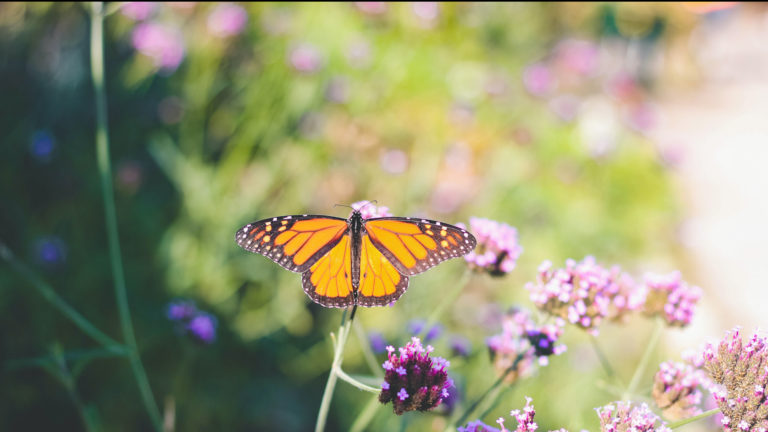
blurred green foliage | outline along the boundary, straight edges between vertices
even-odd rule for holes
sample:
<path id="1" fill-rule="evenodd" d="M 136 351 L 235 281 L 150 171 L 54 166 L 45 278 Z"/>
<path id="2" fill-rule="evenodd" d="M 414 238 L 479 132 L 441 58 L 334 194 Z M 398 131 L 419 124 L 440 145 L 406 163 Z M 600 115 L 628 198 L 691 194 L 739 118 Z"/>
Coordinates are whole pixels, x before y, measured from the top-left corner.
<path id="1" fill-rule="evenodd" d="M 331 356 L 328 333 L 337 327 L 341 313 L 311 304 L 300 288 L 300 277 L 236 247 L 233 234 L 243 224 L 269 216 L 303 213 L 346 215 L 348 210 L 333 205 L 373 199 L 397 215 L 420 215 L 455 223 L 475 214 L 517 226 L 524 252 L 514 273 L 501 280 L 476 275 L 442 321 L 448 334 L 466 335 L 474 345 L 469 359 L 454 358 L 451 371 L 465 400 L 481 393 L 495 378 L 482 342 L 499 327 L 490 317 L 514 303 L 530 306 L 522 287 L 544 258 L 556 263 L 592 254 L 604 263 L 644 269 L 644 262 L 671 260 L 675 252 L 676 209 L 667 168 L 645 136 L 623 128 L 610 152 L 596 156 L 585 143 L 577 121 L 561 121 L 543 100 L 528 95 L 521 77 L 526 66 L 545 57 L 566 35 L 598 40 L 606 36 L 605 5 L 440 4 L 434 19 L 421 18 L 410 4 L 391 4 L 378 14 L 352 4 L 243 4 L 248 19 L 243 31 L 224 38 L 211 33 L 210 18 L 215 4 L 158 4 L 142 22 L 117 10 L 106 19 L 107 92 L 118 214 L 132 312 L 143 359 L 157 400 L 175 414 L 177 430 L 307 430 L 313 426 Z M 0 184 L 0 239 L 39 272 L 67 300 L 107 334 L 119 335 L 94 153 L 94 107 L 89 72 L 87 9 L 81 4 L 7 3 L 0 5 L 0 123 L 4 147 Z M 583 334 L 570 329 L 571 352 L 505 396 L 486 421 L 524 405 L 523 395 L 534 396 L 542 428 L 594 428 L 598 421 L 591 408 L 611 400 L 595 383 L 601 372 Z M 44 355 L 55 345 L 70 350 L 90 347 L 92 343 L 32 292 L 5 264 L 0 269 L 3 361 Z M 0 430 L 80 429 L 80 421 L 65 389 L 37 368 L 5 368 L 0 393 Z M 126 363 L 118 359 L 95 360 L 77 374 L 76 389 L 106 431 L 145 430 L 150 427 Z M 392 344 L 407 341 L 407 321 L 427 316 L 431 306 L 464 272 L 461 259 L 412 279 L 410 291 L 393 307 L 358 311 L 364 329 L 381 331 Z M 190 298 L 219 318 L 218 340 L 210 346 L 198 345 L 177 334 L 165 315 L 165 304 L 176 297 Z M 135 48 L 136 28 L 147 23 L 179 31 L 184 55 L 178 68 L 160 68 Z M 329 430 L 347 430 L 368 400 L 342 382 L 331 407 Z M 435 413 L 395 417 L 387 406 L 378 409 L 370 430 L 439 428 L 444 419 Z M 625 377 L 647 329 L 644 323 L 634 323 L 632 339 L 610 329 L 604 331 Z M 345 357 L 345 371 L 370 374 L 354 336 Z M 52 261 L 41 254 L 40 243 L 54 238 L 63 256 Z M 42 157 L 36 147 L 42 133 L 50 137 L 52 150 Z M 448 356 L 448 337 L 434 342 L 437 353 Z"/>

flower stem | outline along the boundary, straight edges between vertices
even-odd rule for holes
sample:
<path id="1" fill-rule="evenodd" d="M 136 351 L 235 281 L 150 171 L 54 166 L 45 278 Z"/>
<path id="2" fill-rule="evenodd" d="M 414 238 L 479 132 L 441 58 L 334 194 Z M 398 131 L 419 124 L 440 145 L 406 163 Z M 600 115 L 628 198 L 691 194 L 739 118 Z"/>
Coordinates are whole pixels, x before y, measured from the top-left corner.
<path id="1" fill-rule="evenodd" d="M 115 291 L 121 328 L 126 345 L 130 348 L 129 360 L 144 404 L 155 430 L 161 432 L 162 428 L 161 416 L 153 395 L 139 354 L 129 311 L 118 233 L 110 159 L 110 152 L 108 134 L 107 104 L 104 75 L 103 21 L 104 15 L 103 2 L 93 2 L 91 17 L 91 71 L 94 90 L 96 114 L 96 148 L 104 205 L 110 257 Z"/>
<path id="2" fill-rule="evenodd" d="M 419 336 L 423 342 L 426 335 L 448 306 L 454 303 L 456 299 L 464 289 L 469 280 L 471 273 L 470 269 L 466 268 L 458 282 L 454 286 L 453 290 L 446 295 L 442 296 L 440 303 L 435 307 L 429 316 Z"/>
<path id="3" fill-rule="evenodd" d="M 714 409 L 710 410 L 695 416 L 677 421 L 670 424 L 667 426 L 671 429 L 674 429 L 690 423 L 697 420 L 708 417 L 712 415 L 716 414 L 720 411 L 719 407 Z"/>
<path id="4" fill-rule="evenodd" d="M 336 373 L 339 378 L 347 382 L 357 388 L 361 390 L 377 394 L 382 390 L 369 386 L 357 380 L 349 375 L 341 369 L 341 367 L 336 368 Z"/>
<path id="5" fill-rule="evenodd" d="M 328 413 L 333 395 L 334 388 L 339 374 L 343 356 L 343 350 L 351 327 L 352 319 L 342 323 L 338 331 L 338 338 L 334 338 L 333 334 L 330 336 L 335 340 L 334 347 L 334 356 L 331 368 L 323 395 L 318 413 L 315 430 L 316 432 L 320 432 L 324 431 Z"/>
<path id="6" fill-rule="evenodd" d="M 359 341 L 360 343 L 364 358 L 372 372 L 377 377 L 383 377 L 382 369 L 379 366 L 376 360 L 374 353 L 372 352 L 371 345 L 360 322 L 358 321 L 353 324 Z"/>
<path id="7" fill-rule="evenodd" d="M 663 323 L 661 319 L 656 319 L 654 329 L 649 341 L 646 346 L 645 352 L 641 358 L 626 390 L 622 396 L 622 400 L 628 400 L 628 398 L 636 392 L 640 380 L 650 360 L 651 355 L 657 345 L 663 329 Z"/>
<path id="8" fill-rule="evenodd" d="M 357 417 L 354 422 L 350 428 L 350 432 L 360 432 L 364 430 L 368 426 L 375 415 L 376 411 L 380 404 L 377 396 L 375 396 L 370 399 L 368 403 Z"/>
<path id="9" fill-rule="evenodd" d="M 515 359 L 512 365 L 506 369 L 498 379 L 468 408 L 462 413 L 456 421 L 451 422 L 445 430 L 455 430 L 455 425 L 463 425 L 467 419 L 477 408 L 484 399 L 493 392 L 502 384 L 509 374 L 517 370 L 518 363 L 523 359 L 525 353 L 519 353 Z"/>
<path id="10" fill-rule="evenodd" d="M 53 288 L 30 269 L 16 258 L 12 251 L 0 241 L 0 258 L 8 262 L 14 270 L 27 280 L 38 292 L 47 301 L 85 333 L 108 350 L 117 353 L 121 353 L 125 351 L 125 347 L 101 331 L 57 294 Z"/>
<path id="11" fill-rule="evenodd" d="M 608 378 L 612 380 L 617 384 L 623 388 L 623 384 L 616 373 L 607 357 L 599 345 L 597 339 L 594 335 L 590 335 L 591 344 Z"/>

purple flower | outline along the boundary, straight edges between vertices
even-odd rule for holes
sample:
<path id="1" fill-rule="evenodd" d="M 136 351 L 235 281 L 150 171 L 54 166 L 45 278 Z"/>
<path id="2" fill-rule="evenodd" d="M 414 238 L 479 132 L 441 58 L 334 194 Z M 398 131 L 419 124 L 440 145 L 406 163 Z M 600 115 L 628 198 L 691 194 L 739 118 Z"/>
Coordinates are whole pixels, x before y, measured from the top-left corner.
<path id="1" fill-rule="evenodd" d="M 592 75 L 597 71 L 599 56 L 598 50 L 594 43 L 584 40 L 569 39 L 560 42 L 555 51 L 556 60 L 568 73 L 582 75 Z"/>
<path id="2" fill-rule="evenodd" d="M 207 23 L 207 27 L 210 33 L 217 37 L 223 38 L 237 35 L 243 31 L 248 21 L 248 16 L 245 10 L 239 5 L 231 3 L 219 3 L 208 16 Z"/>
<path id="3" fill-rule="evenodd" d="M 479 420 L 475 420 L 470 422 L 464 427 L 458 427 L 458 432 L 501 432 L 500 429 L 490 426 L 486 424 Z"/>
<path id="4" fill-rule="evenodd" d="M 132 38 L 133 45 L 136 50 L 153 60 L 155 66 L 168 73 L 175 71 L 183 59 L 185 50 L 183 38 L 178 30 L 170 26 L 158 23 L 150 22 L 143 22 L 135 27 L 133 31 Z"/>
<path id="5" fill-rule="evenodd" d="M 629 402 L 618 402 L 595 409 L 601 422 L 601 432 L 612 432 L 630 430 L 634 432 L 672 432 L 649 408 L 646 404 L 633 408 Z M 658 420 L 661 424 L 657 428 L 655 425 Z"/>
<path id="6" fill-rule="evenodd" d="M 359 201 L 350 205 L 355 210 L 360 212 L 363 219 L 375 218 L 382 217 L 392 216 L 393 215 L 389 212 L 389 208 L 384 206 L 377 206 L 371 203 L 371 201 Z"/>
<path id="7" fill-rule="evenodd" d="M 664 417 L 673 420 L 678 420 L 700 414 L 702 410 L 698 407 L 702 400 L 700 386 L 704 380 L 704 372 L 700 369 L 695 368 L 689 364 L 683 363 L 663 362 L 655 376 L 652 391 L 652 396 L 658 407 L 662 409 Z"/>
<path id="8" fill-rule="evenodd" d="M 454 356 L 467 357 L 471 350 L 471 343 L 468 339 L 461 336 L 456 335 L 451 337 L 450 342 L 451 351 Z"/>
<path id="9" fill-rule="evenodd" d="M 374 353 L 381 353 L 385 352 L 386 345 L 386 341 L 381 333 L 377 332 L 370 332 L 368 335 L 370 346 Z"/>
<path id="10" fill-rule="evenodd" d="M 321 67 L 322 58 L 318 50 L 309 44 L 301 44 L 292 49 L 289 54 L 289 62 L 296 71 L 307 74 L 313 73 Z"/>
<path id="11" fill-rule="evenodd" d="M 409 333 L 414 334 L 421 334 L 425 329 L 426 321 L 419 319 L 415 319 L 408 322 L 407 327 Z M 440 324 L 434 324 L 427 332 L 425 336 L 424 335 L 425 343 L 435 339 L 441 335 L 443 329 Z"/>
<path id="12" fill-rule="evenodd" d="M 518 243 L 517 236 L 517 230 L 513 227 L 503 223 L 487 219 L 471 217 L 469 231 L 477 238 L 477 248 L 464 257 L 470 267 L 478 271 L 484 271 L 493 276 L 501 276 L 512 271 L 523 249 Z M 463 227 L 463 223 L 458 225 Z"/>
<path id="13" fill-rule="evenodd" d="M 434 24 L 438 17 L 440 13 L 440 6 L 438 2 L 414 2 L 410 5 L 413 12 L 426 27 L 430 27 Z"/>
<path id="14" fill-rule="evenodd" d="M 446 370 L 449 364 L 445 359 L 438 357 L 429 357 L 433 349 L 430 345 L 425 349 L 417 337 L 413 337 L 407 345 L 398 349 L 399 355 L 395 353 L 395 349 L 388 349 L 388 360 L 384 363 L 385 375 L 385 383 L 379 396 L 379 401 L 384 404 L 392 402 L 394 411 L 398 416 L 409 410 L 428 411 L 438 406 L 447 395 L 447 389 L 453 386 L 453 382 L 448 376 Z M 393 389 L 398 389 L 396 394 Z"/>
<path id="15" fill-rule="evenodd" d="M 679 270 L 666 275 L 652 274 L 646 275 L 645 285 L 647 290 L 644 313 L 650 316 L 655 315 L 661 315 L 670 326 L 684 327 L 691 322 L 695 309 L 696 304 L 701 297 L 701 289 L 696 286 L 690 286 L 681 279 Z"/>
<path id="16" fill-rule="evenodd" d="M 534 432 L 538 429 L 538 425 L 534 422 L 535 410 L 531 404 L 532 400 L 530 397 L 526 397 L 526 405 L 521 412 L 521 410 L 513 410 L 509 413 L 516 419 L 518 424 L 516 432 Z M 499 424 L 502 426 L 502 430 L 504 430 L 503 419 L 498 419 L 500 420 Z"/>
<path id="17" fill-rule="evenodd" d="M 121 7 L 121 13 L 125 16 L 130 18 L 136 21 L 141 21 L 149 17 L 156 8 L 158 4 L 151 2 L 125 2 Z"/>
<path id="18" fill-rule="evenodd" d="M 194 303 L 190 300 L 177 300 L 168 304 L 166 315 L 169 320 L 176 321 L 187 321 L 194 317 L 198 312 Z"/>
<path id="19" fill-rule="evenodd" d="M 193 336 L 203 343 L 210 344 L 215 340 L 216 334 L 217 321 L 212 315 L 205 313 L 199 313 L 187 323 L 187 328 Z"/>
<path id="20" fill-rule="evenodd" d="M 382 14 L 386 12 L 388 8 L 387 2 L 354 2 L 354 4 L 357 8 L 357 9 L 366 14 L 373 15 L 378 15 Z"/>
<path id="21" fill-rule="evenodd" d="M 29 150 L 34 158 L 41 162 L 49 162 L 55 148 L 55 141 L 53 136 L 46 130 L 39 130 L 34 132 L 31 138 Z"/>
<path id="22" fill-rule="evenodd" d="M 523 83 L 528 92 L 535 96 L 542 97 L 547 95 L 552 92 L 555 86 L 555 80 L 548 66 L 542 63 L 534 63 L 523 70 Z"/>
<path id="23" fill-rule="evenodd" d="M 67 249 L 65 243 L 58 237 L 51 236 L 38 239 L 35 243 L 35 250 L 38 261 L 44 266 L 50 268 L 55 268 L 62 264 L 66 261 Z"/>
<path id="24" fill-rule="evenodd" d="M 348 87 L 346 79 L 342 77 L 335 77 L 331 79 L 326 88 L 325 95 L 326 99 L 331 102 L 341 104 L 347 101 L 348 97 Z"/>
<path id="25" fill-rule="evenodd" d="M 768 429 L 768 401 L 765 390 L 768 385 L 768 340 L 755 332 L 745 345 L 742 340 L 739 328 L 734 328 L 730 337 L 726 336 L 717 346 L 707 345 L 703 353 L 704 366 L 714 384 L 712 393 L 723 416 L 721 423 L 725 432 L 736 430 L 757 432 Z"/>
<path id="26" fill-rule="evenodd" d="M 531 375 L 536 370 L 536 364 L 543 366 L 547 365 L 549 356 L 562 354 L 567 348 L 563 345 L 555 345 L 562 333 L 562 327 L 555 325 L 536 326 L 527 311 L 521 309 L 511 311 L 502 318 L 502 333 L 488 338 L 487 343 L 497 373 L 505 375 L 505 381 L 512 383 L 519 378 Z"/>

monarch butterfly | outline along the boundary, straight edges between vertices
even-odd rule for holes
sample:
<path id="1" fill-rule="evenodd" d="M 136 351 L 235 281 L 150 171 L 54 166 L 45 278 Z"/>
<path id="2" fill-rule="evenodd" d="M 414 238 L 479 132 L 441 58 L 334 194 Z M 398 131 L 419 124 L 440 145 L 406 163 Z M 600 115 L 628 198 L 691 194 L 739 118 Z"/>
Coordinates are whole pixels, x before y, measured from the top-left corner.
<path id="1" fill-rule="evenodd" d="M 248 224 L 236 232 L 235 241 L 245 250 L 263 255 L 289 270 L 302 274 L 302 285 L 307 295 L 315 302 L 326 307 L 344 308 L 351 306 L 386 306 L 397 300 L 407 289 L 410 276 L 423 272 L 445 260 L 462 256 L 472 251 L 476 245 L 476 238 L 464 229 L 438 221 L 405 217 L 381 217 L 365 219 L 356 208 L 348 219 L 318 215 L 297 215 L 268 218 Z"/>

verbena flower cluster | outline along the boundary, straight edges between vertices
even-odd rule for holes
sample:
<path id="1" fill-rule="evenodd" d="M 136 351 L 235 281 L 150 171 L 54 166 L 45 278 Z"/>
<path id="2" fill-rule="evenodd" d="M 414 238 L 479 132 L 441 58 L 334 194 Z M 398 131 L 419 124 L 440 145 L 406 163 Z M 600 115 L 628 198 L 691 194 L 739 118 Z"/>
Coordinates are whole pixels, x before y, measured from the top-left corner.
<path id="1" fill-rule="evenodd" d="M 468 220 L 470 225 L 468 229 L 477 239 L 477 246 L 475 250 L 464 256 L 471 269 L 488 273 L 493 276 L 502 276 L 510 272 L 515 268 L 517 260 L 522 252 L 522 248 L 518 243 L 517 230 L 513 227 L 503 223 L 483 218 L 472 217 Z M 458 225 L 466 229 L 462 223 Z"/>
<path id="2" fill-rule="evenodd" d="M 194 303 L 189 300 L 179 300 L 169 303 L 166 314 L 168 319 L 179 324 L 181 329 L 192 336 L 196 340 L 208 344 L 212 343 L 216 339 L 217 319 L 209 313 L 198 310 Z"/>
<path id="3" fill-rule="evenodd" d="M 393 216 L 390 212 L 388 207 L 384 206 L 377 206 L 373 204 L 369 201 L 359 201 L 350 205 L 355 210 L 360 212 L 363 219 Z"/>
<path id="4" fill-rule="evenodd" d="M 595 409 L 601 422 L 601 432 L 671 432 L 664 422 L 659 419 L 650 409 L 646 404 L 634 407 L 628 402 L 618 402 Z M 656 426 L 657 421 L 661 424 Z"/>
<path id="5" fill-rule="evenodd" d="M 676 271 L 666 275 L 650 274 L 645 277 L 645 285 L 647 289 L 647 296 L 644 311 L 647 315 L 658 315 L 664 318 L 669 325 L 681 327 L 688 325 L 691 321 L 694 313 L 696 304 L 701 297 L 701 288 L 694 286 L 690 286 L 682 280 L 680 272 Z"/>
<path id="6" fill-rule="evenodd" d="M 513 382 L 519 378 L 529 376 L 535 371 L 537 365 L 542 366 L 547 365 L 549 356 L 562 354 L 567 348 L 563 345 L 555 345 L 562 333 L 562 327 L 557 325 L 536 326 L 526 310 L 514 310 L 502 317 L 502 333 L 490 337 L 487 341 L 487 345 L 491 353 L 493 364 L 498 373 L 506 376 L 505 381 Z"/>
<path id="7" fill-rule="evenodd" d="M 722 425 L 725 432 L 735 431 L 744 432 L 763 432 L 768 430 L 768 400 L 765 395 L 768 382 L 768 341 L 755 332 L 745 345 L 737 327 L 716 346 L 710 345 L 706 347 L 703 354 L 704 366 L 716 386 L 713 390 L 713 396 L 723 416 Z"/>
<path id="8" fill-rule="evenodd" d="M 641 310 L 647 315 L 661 315 L 670 326 L 684 326 L 690 323 L 701 293 L 699 287 L 691 287 L 681 280 L 680 273 L 675 272 L 668 276 L 646 276 L 646 285 L 637 285 L 632 278 L 617 266 L 607 269 L 599 265 L 592 256 L 588 256 L 579 262 L 571 259 L 567 260 L 565 268 L 553 269 L 552 262 L 546 261 L 539 267 L 539 273 L 536 282 L 526 284 L 531 299 L 542 311 L 578 326 L 594 335 L 598 334 L 600 324 L 607 319 L 618 321 L 622 320 L 630 313 Z"/>
<path id="9" fill-rule="evenodd" d="M 434 348 L 428 345 L 425 349 L 418 338 L 413 336 L 410 343 L 398 349 L 399 354 L 395 354 L 395 347 L 387 346 L 388 358 L 382 366 L 386 372 L 379 399 L 382 404 L 392 403 L 395 414 L 400 415 L 410 410 L 427 411 L 439 406 L 442 401 L 449 396 L 448 389 L 453 386 L 453 381 L 448 377 L 446 369 L 449 365 L 448 361 L 440 357 L 429 357 Z"/>
<path id="10" fill-rule="evenodd" d="M 702 413 L 699 405 L 702 401 L 702 394 L 700 388 L 705 378 L 701 369 L 696 368 L 690 364 L 679 362 L 663 362 L 655 376 L 651 395 L 658 407 L 662 409 L 664 417 L 671 420 L 678 420 Z"/>

